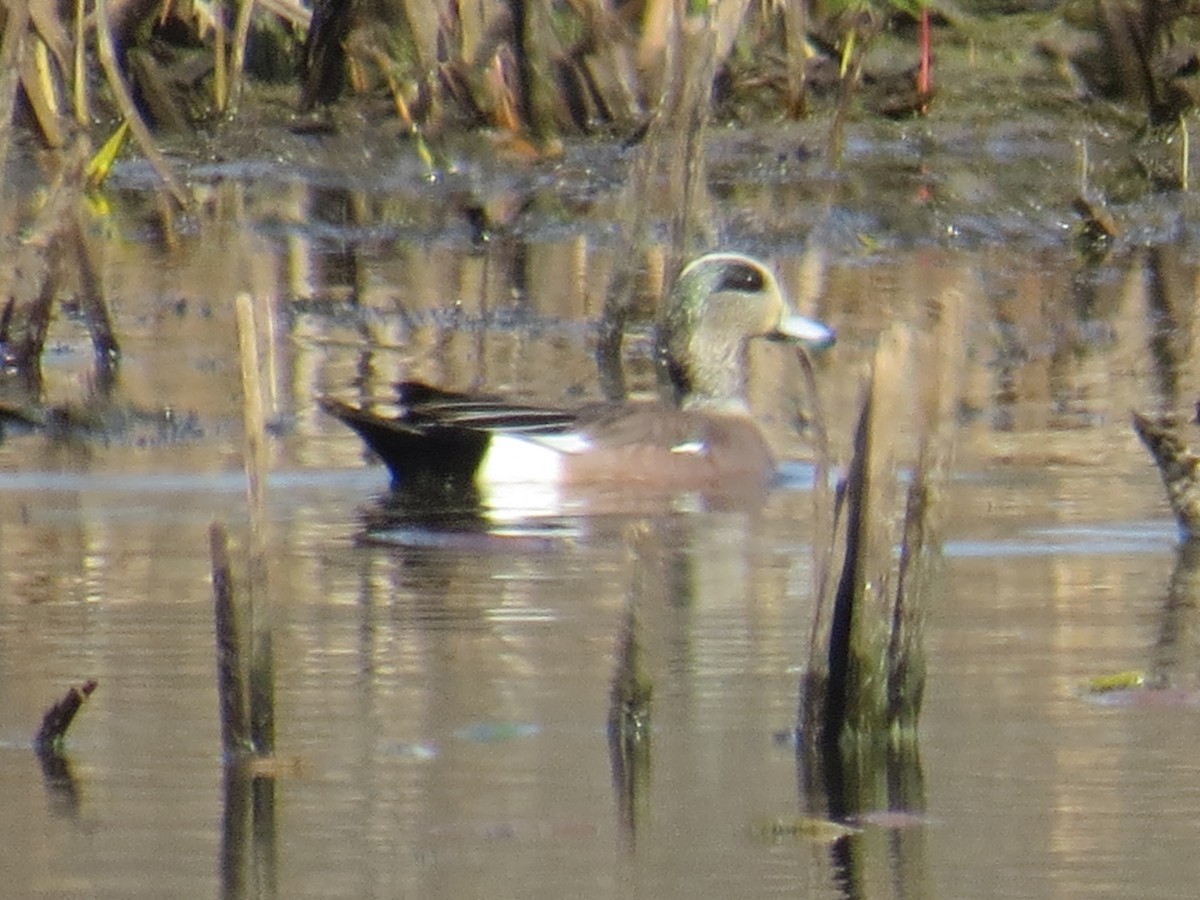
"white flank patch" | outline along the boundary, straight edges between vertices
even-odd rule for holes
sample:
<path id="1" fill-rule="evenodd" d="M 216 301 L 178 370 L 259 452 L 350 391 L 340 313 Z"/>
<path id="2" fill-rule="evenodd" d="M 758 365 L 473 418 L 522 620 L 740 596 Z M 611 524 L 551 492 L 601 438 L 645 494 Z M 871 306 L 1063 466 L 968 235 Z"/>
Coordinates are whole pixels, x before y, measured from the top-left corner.
<path id="1" fill-rule="evenodd" d="M 493 434 L 487 451 L 476 474 L 476 480 L 478 484 L 501 483 L 506 484 L 523 483 L 556 484 L 560 482 L 563 474 L 563 455 L 565 451 L 551 445 L 549 440 L 541 438 L 535 439 L 502 434 Z"/>

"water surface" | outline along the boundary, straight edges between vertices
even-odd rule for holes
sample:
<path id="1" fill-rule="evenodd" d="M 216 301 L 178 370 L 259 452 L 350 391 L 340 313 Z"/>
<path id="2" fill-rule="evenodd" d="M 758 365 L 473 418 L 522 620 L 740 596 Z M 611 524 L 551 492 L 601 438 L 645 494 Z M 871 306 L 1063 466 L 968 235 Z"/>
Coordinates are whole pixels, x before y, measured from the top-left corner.
<path id="1" fill-rule="evenodd" d="M 768 225 L 784 188 L 758 182 L 727 198 L 718 223 L 734 244 L 770 256 L 801 306 L 838 326 L 841 343 L 817 364 L 834 445 L 845 447 L 864 363 L 888 322 L 919 322 L 932 300 L 965 310 L 964 376 L 954 387 L 958 452 L 945 494 L 947 559 L 928 617 L 929 672 L 919 751 L 921 796 L 907 810 L 862 810 L 850 837 L 772 832 L 807 809 L 792 748 L 776 736 L 792 727 L 813 610 L 811 498 L 803 465 L 761 504 L 716 507 L 691 497 L 652 509 L 578 509 L 490 534 L 432 532 L 426 522 L 368 541 L 364 526 L 388 481 L 349 432 L 317 411 L 317 394 L 380 395 L 401 375 L 561 404 L 599 396 L 593 336 L 619 256 L 604 229 L 608 180 L 589 149 L 574 158 L 593 216 L 569 228 L 540 211 L 505 239 L 477 247 L 441 198 L 412 200 L 418 173 L 397 172 L 387 191 L 213 181 L 211 214 L 181 247 L 129 242 L 109 255 L 106 279 L 125 353 L 111 407 L 145 413 L 88 435 L 9 434 L 0 444 L 0 860 L 12 896 L 614 897 L 841 896 L 1192 897 L 1200 866 L 1191 850 L 1200 813 L 1200 714 L 1190 702 L 1100 704 L 1080 695 L 1088 679 L 1128 670 L 1153 671 L 1190 690 L 1198 670 L 1189 611 L 1169 602 L 1176 543 L 1156 474 L 1128 426 L 1128 409 L 1186 405 L 1197 393 L 1190 297 L 1197 274 L 1186 225 L 1143 246 L 1131 241 L 1099 265 L 1083 265 L 1064 238 L 994 243 L 982 226 L 961 243 L 939 226 L 888 246 L 886 227 L 835 208 L 820 231 L 783 236 Z M 239 573 L 248 539 L 232 293 L 253 290 L 275 331 L 264 337 L 273 421 L 265 532 L 275 636 L 279 772 L 268 833 L 222 845 L 228 803 L 219 748 L 207 527 L 216 519 L 231 528 Z M 616 783 L 605 730 L 618 638 L 631 602 L 653 691 L 651 764 L 632 804 Z M 783 459 L 801 462 L 809 450 L 791 422 L 809 404 L 788 354 L 766 346 L 753 355 L 755 404 Z M 45 774 L 29 743 L 46 706 L 89 677 L 100 683 L 69 735 L 66 773 Z M 63 318 L 46 361 L 47 399 L 76 404 L 93 390 L 85 334 Z M 632 387 L 650 386 L 649 343 L 641 326 L 626 341 Z M 350 226 L 316 227 L 334 208 Z M 1006 235 L 1008 206 L 996 220 L 973 213 Z"/>

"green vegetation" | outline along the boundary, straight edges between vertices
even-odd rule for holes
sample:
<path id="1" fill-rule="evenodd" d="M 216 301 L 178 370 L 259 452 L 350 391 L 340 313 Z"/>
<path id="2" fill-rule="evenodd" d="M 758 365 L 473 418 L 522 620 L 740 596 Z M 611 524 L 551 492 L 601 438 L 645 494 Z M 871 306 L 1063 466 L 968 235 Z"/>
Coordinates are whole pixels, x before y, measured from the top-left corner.
<path id="1" fill-rule="evenodd" d="M 281 99 L 276 84 L 290 83 L 282 102 L 301 112 L 327 109 L 356 97 L 371 103 L 377 97 L 404 126 L 429 133 L 485 126 L 500 130 L 544 153 L 566 134 L 602 132 L 628 136 L 659 116 L 677 119 L 681 104 L 701 102 L 722 117 L 793 118 L 831 107 L 842 118 L 860 111 L 893 117 L 936 114 L 940 100 L 935 68 L 941 56 L 965 51 L 991 77 L 1004 81 L 1016 59 L 1037 59 L 1062 80 L 1063 96 L 1118 101 L 1146 125 L 1173 124 L 1195 104 L 1195 41 L 1200 15 L 1195 3 L 1124 0 L 1074 0 L 1065 4 L 984 0 L 954 4 L 919 0 L 792 0 L 779 4 L 670 2 L 561 4 L 542 0 L 500 0 L 464 5 L 442 0 L 317 0 L 311 13 L 297 0 L 239 5 L 197 0 L 181 3 L 109 0 L 96 6 L 30 0 L 8 4 L 2 17 L 5 106 L 48 147 L 62 147 L 75 130 L 97 128 L 106 137 L 119 119 L 131 124 L 144 153 L 150 132 L 184 132 Z M 139 136 L 139 119 L 150 129 Z"/>

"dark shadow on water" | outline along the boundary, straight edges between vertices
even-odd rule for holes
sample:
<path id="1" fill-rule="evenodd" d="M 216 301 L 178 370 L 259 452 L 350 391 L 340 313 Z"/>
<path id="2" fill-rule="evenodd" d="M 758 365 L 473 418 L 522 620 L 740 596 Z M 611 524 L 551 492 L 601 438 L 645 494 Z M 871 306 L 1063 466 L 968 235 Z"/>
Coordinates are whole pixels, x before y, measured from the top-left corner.
<path id="1" fill-rule="evenodd" d="M 1133 430 L 1150 453 L 1160 474 L 1181 537 L 1167 586 L 1156 640 L 1152 646 L 1147 672 L 1106 673 L 1095 676 L 1082 692 L 1091 701 L 1110 706 L 1156 706 L 1194 709 L 1200 705 L 1200 645 L 1197 610 L 1200 599 L 1200 550 L 1197 473 L 1197 458 L 1190 446 L 1195 433 L 1195 419 L 1171 413 L 1149 416 L 1133 412 Z"/>
<path id="2" fill-rule="evenodd" d="M 609 486 L 554 487 L 514 484 L 483 492 L 471 482 L 464 483 L 435 480 L 398 486 L 361 507 L 359 516 L 361 528 L 357 539 L 364 545 L 485 552 L 535 552 L 557 548 L 600 523 L 633 523 L 650 519 L 664 520 L 697 512 L 736 512 L 754 515 L 765 507 L 773 486 L 756 484 L 718 492 L 684 492 L 668 488 L 654 489 L 638 482 Z M 796 482 L 781 480 L 775 487 L 787 490 Z"/>
<path id="3" fill-rule="evenodd" d="M 607 734 L 611 774 L 618 815 L 618 825 L 625 849 L 631 852 L 636 849 L 638 826 L 648 806 L 651 768 L 651 717 L 650 706 L 652 686 L 641 665 L 635 602 L 630 602 L 618 637 L 617 664 L 611 687 Z"/>
<path id="4" fill-rule="evenodd" d="M 845 898 L 869 897 L 867 872 L 878 868 L 878 846 L 872 834 L 886 833 L 888 867 L 895 896 L 927 896 L 926 874 L 929 870 L 924 823 L 925 789 L 918 745 L 913 740 L 850 748 L 808 746 L 802 743 L 796 748 L 800 806 L 804 815 L 863 829 L 836 839 L 828 846 L 834 881 Z"/>
<path id="5" fill-rule="evenodd" d="M 485 553 L 502 552 L 535 552 L 550 549 L 577 531 L 577 524 L 572 516 L 533 515 L 504 517 L 487 505 L 474 485 L 439 485 L 417 485 L 404 489 L 397 489 L 372 501 L 360 510 L 361 530 L 357 538 L 360 544 L 418 550 L 443 550 Z"/>
<path id="6" fill-rule="evenodd" d="M 1146 676 L 1147 685 L 1156 688 L 1185 688 L 1192 692 L 1200 689 L 1200 624 L 1197 620 L 1197 612 L 1200 601 L 1200 540 L 1182 540 L 1177 550 L 1176 560 L 1169 581 L 1157 638 L 1152 650 L 1150 666 Z"/>
<path id="7" fill-rule="evenodd" d="M 633 557 L 632 583 L 627 595 L 616 642 L 616 663 L 610 687 L 607 733 L 611 774 L 624 849 L 630 852 L 636 850 L 638 826 L 648 807 L 652 756 L 651 704 L 654 685 L 643 662 L 639 612 L 644 602 L 654 602 L 655 597 L 645 597 L 654 590 L 647 588 L 647 554 L 654 551 L 655 531 L 643 522 L 627 528 L 625 537 Z"/>
<path id="8" fill-rule="evenodd" d="M 1143 262 L 1147 304 L 1147 318 L 1151 327 L 1148 348 L 1155 378 L 1156 393 L 1162 409 L 1174 409 L 1180 405 L 1181 373 L 1191 345 L 1194 276 L 1181 261 L 1178 248 L 1157 243 L 1145 251 Z"/>
<path id="9" fill-rule="evenodd" d="M 477 489 L 472 484 L 436 485 L 416 484 L 410 487 L 398 487 L 383 495 L 374 498 L 360 510 L 361 537 L 369 542 L 388 543 L 387 532 L 404 531 L 456 532 L 473 533 L 484 531 L 487 523 L 483 516 L 482 502 Z"/>
<path id="10" fill-rule="evenodd" d="M 49 806 L 53 813 L 66 818 L 77 819 L 80 811 L 80 792 L 68 758 L 52 748 L 38 749 L 37 754 L 41 769 Z"/>
<path id="11" fill-rule="evenodd" d="M 260 900 L 278 897 L 277 867 L 278 861 L 275 778 L 251 773 L 246 760 L 227 761 L 224 769 L 223 790 L 224 797 L 219 864 L 222 897 L 226 900 Z"/>
<path id="12" fill-rule="evenodd" d="M 1181 540 L 1167 586 L 1155 640 L 1150 649 L 1148 666 L 1145 671 L 1102 672 L 1092 679 L 1082 692 L 1084 699 L 1102 706 L 1117 707 L 1156 707 L 1191 711 L 1200 708 L 1200 622 L 1197 617 L 1200 606 L 1200 539 Z"/>
<path id="13" fill-rule="evenodd" d="M 221 896 L 230 900 L 237 900 L 246 896 L 246 849 L 248 845 L 249 805 L 248 780 L 235 764 L 228 764 L 224 767 L 223 792 L 224 797 L 219 866 L 222 889 Z"/>

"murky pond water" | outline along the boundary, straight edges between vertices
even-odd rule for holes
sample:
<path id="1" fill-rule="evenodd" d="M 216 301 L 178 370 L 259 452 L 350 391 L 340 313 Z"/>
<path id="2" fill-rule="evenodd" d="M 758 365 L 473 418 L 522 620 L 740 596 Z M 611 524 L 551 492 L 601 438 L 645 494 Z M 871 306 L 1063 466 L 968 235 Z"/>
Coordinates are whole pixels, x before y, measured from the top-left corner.
<path id="1" fill-rule="evenodd" d="M 801 305 L 839 327 L 841 343 L 817 363 L 832 434 L 844 445 L 865 360 L 887 321 L 917 322 L 930 300 L 962 304 L 967 358 L 957 396 L 959 449 L 947 493 L 946 568 L 928 620 L 929 675 L 921 733 L 918 801 L 905 810 L 862 810 L 858 831 L 840 840 L 771 830 L 805 811 L 793 749 L 775 737 L 793 726 L 813 607 L 810 473 L 800 461 L 763 503 L 720 507 L 689 498 L 659 508 L 571 508 L 530 528 L 446 537 L 416 526 L 388 540 L 363 540 L 364 518 L 388 483 L 383 468 L 365 466 L 358 440 L 315 408 L 317 394 L 378 394 L 401 375 L 557 403 L 598 396 L 593 334 L 613 272 L 626 264 L 602 226 L 576 227 L 560 209 L 533 214 L 528 227 L 478 247 L 450 204 L 399 171 L 382 193 L 261 179 L 253 186 L 215 174 L 197 236 L 164 248 L 141 239 L 108 245 L 105 276 L 125 354 L 112 402 L 121 413 L 100 436 L 9 434 L 0 444 L 0 862 L 7 896 L 651 897 L 804 896 L 1192 897 L 1200 866 L 1192 850 L 1200 812 L 1200 714 L 1188 693 L 1199 671 L 1188 609 L 1168 601 L 1177 543 L 1157 476 L 1128 426 L 1129 408 L 1186 404 L 1197 394 L 1193 315 L 1197 266 L 1188 210 L 1177 206 L 1103 263 L 1084 267 L 1063 239 L 1005 242 L 1012 206 L 926 221 L 929 241 L 896 240 L 851 209 L 829 213 L 820 232 L 797 230 L 787 190 L 764 180 L 721 201 L 721 234 L 771 259 Z M 247 536 L 233 293 L 270 297 L 267 378 L 274 391 L 265 535 L 274 608 L 279 772 L 254 836 L 231 835 L 220 753 L 207 527 L 216 519 L 230 526 L 240 573 Z M 618 639 L 630 597 L 636 597 L 644 664 L 654 687 L 650 771 L 631 797 L 613 769 L 605 728 Z M 791 357 L 770 346 L 754 352 L 754 397 L 783 458 L 803 461 L 807 449 L 789 425 L 803 396 Z M 46 706 L 87 678 L 100 683 L 68 737 L 68 772 L 44 772 L 29 743 Z M 60 321 L 45 365 L 49 399 L 71 402 L 90 390 L 86 339 L 77 323 Z M 1173 703 L 1099 703 L 1080 696 L 1087 680 L 1131 669 L 1164 675 L 1184 693 Z M 605 169 L 583 153 L 557 172 L 503 190 L 557 193 L 576 183 L 566 202 L 603 206 Z M 652 375 L 644 329 L 628 340 L 630 382 L 645 386 Z"/>

